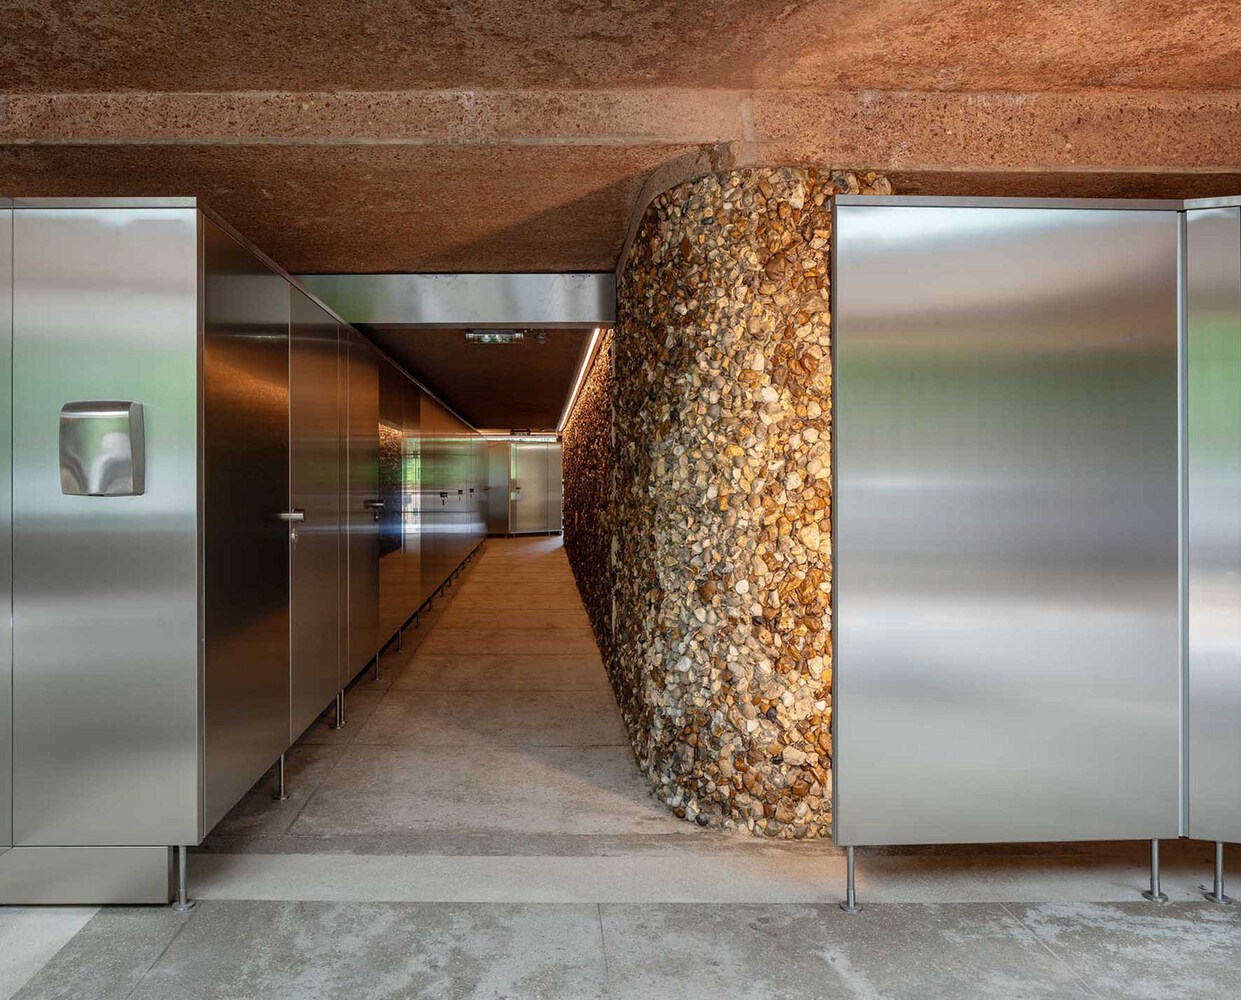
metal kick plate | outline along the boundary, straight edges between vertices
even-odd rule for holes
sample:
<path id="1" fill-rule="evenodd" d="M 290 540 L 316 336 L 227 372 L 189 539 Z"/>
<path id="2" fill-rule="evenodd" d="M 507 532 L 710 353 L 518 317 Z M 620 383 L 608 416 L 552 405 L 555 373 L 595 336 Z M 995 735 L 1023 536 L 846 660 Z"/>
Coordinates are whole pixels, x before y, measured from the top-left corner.
<path id="1" fill-rule="evenodd" d="M 143 408 L 141 403 L 125 401 L 80 401 L 65 404 L 60 410 L 59 461 L 61 490 L 64 495 L 104 497 L 109 496 L 137 496 L 145 493 L 145 454 Z"/>

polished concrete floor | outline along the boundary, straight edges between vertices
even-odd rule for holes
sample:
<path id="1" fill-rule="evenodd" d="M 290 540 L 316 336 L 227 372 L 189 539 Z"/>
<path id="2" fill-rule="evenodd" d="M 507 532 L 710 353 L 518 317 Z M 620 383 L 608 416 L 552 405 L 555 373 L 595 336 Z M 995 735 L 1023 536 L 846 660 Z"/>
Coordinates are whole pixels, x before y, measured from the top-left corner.
<path id="1" fill-rule="evenodd" d="M 834 904 L 842 889 L 843 859 L 829 844 L 775 844 L 707 831 L 675 819 L 651 797 L 635 763 L 558 538 L 491 541 L 398 651 L 385 653 L 380 680 L 365 675 L 349 693 L 346 728 L 317 723 L 289 753 L 289 799 L 275 802 L 270 778 L 253 789 L 192 857 L 191 888 L 199 905 L 185 917 L 163 908 L 0 909 L 0 997 L 43 998 L 510 998 L 854 998 L 1187 997 L 1241 994 L 1241 913 L 1202 901 L 1199 886 L 1209 874 L 1209 844 L 1165 843 L 1165 906 L 1143 902 L 1145 845 L 1016 845 L 987 848 L 892 849 L 859 853 L 859 888 L 867 909 L 849 917 Z"/>

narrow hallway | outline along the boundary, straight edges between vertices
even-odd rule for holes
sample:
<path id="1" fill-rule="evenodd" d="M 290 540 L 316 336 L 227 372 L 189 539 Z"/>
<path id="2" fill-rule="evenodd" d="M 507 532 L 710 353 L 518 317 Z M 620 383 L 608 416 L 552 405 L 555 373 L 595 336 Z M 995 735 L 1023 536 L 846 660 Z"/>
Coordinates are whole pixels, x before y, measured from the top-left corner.
<path id="1" fill-rule="evenodd" d="M 213 833 L 205 846 L 212 853 L 372 852 L 382 840 L 380 853 L 411 851 L 456 855 L 478 851 L 560 852 L 550 837 L 694 833 L 650 796 L 647 782 L 638 769 L 559 537 L 491 539 L 416 628 L 406 630 L 402 651 L 385 651 L 379 681 L 365 673 L 348 693 L 345 729 L 333 730 L 329 712 L 289 752 L 289 800 L 274 802 L 267 787 L 256 786 Z"/>

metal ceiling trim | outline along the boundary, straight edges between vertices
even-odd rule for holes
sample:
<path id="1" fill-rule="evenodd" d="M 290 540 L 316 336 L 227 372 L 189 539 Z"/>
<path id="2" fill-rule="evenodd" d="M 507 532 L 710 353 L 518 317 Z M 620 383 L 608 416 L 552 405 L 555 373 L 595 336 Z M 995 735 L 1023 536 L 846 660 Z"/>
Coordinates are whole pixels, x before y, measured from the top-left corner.
<path id="1" fill-rule="evenodd" d="M 370 326 L 405 326 L 493 328 L 578 328 L 614 324 L 616 307 L 615 276 L 610 272 L 574 272 L 570 273 L 337 274 L 301 275 L 298 280 L 349 323 Z"/>

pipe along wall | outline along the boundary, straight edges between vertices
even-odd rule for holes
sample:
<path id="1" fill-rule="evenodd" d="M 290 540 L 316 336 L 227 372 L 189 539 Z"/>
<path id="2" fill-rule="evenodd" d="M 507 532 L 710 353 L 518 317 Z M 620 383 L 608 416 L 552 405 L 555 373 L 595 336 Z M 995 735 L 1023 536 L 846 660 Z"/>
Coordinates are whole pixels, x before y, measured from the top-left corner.
<path id="1" fill-rule="evenodd" d="M 169 900 L 170 846 L 195 845 L 322 712 L 343 707 L 347 687 L 482 541 L 486 455 L 481 437 L 230 228 L 189 199 L 0 203 L 0 276 L 0 358 L 12 357 L 12 424 L 0 437 L 13 462 L 0 461 L 0 499 L 0 581 L 12 585 L 13 635 L 0 649 L 0 903 L 137 903 Z"/>

